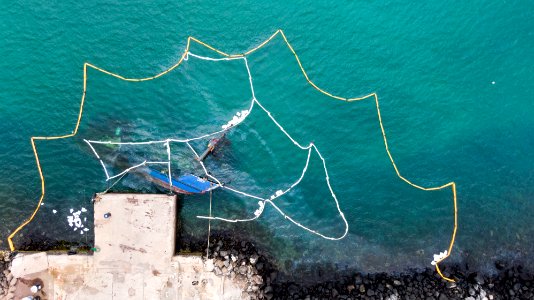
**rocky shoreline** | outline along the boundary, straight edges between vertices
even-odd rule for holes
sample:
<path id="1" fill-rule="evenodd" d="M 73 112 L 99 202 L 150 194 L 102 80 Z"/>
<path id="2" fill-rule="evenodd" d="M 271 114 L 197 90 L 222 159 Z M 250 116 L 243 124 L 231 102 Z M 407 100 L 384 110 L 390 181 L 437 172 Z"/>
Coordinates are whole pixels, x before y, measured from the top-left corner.
<path id="1" fill-rule="evenodd" d="M 238 283 L 246 296 L 252 299 L 383 299 L 391 300 L 408 299 L 444 300 L 449 299 L 486 300 L 501 299 L 534 299 L 534 274 L 516 265 L 508 265 L 504 262 L 496 262 L 495 266 L 498 272 L 490 276 L 470 271 L 466 266 L 443 266 L 444 272 L 452 274 L 457 281 L 453 283 L 444 281 L 433 269 L 419 270 L 396 274 L 364 274 L 355 272 L 350 275 L 343 275 L 336 280 L 312 283 L 288 281 L 272 262 L 272 258 L 250 242 L 224 233 L 217 233 L 210 236 L 210 245 L 207 258 L 205 242 L 192 240 L 182 242 L 190 252 L 202 252 L 208 269 L 217 275 L 224 276 Z M 6 251 L 0 251 L 0 299 L 4 299 L 16 279 L 9 272 L 11 253 Z"/>
<path id="2" fill-rule="evenodd" d="M 12 276 L 10 272 L 10 257 L 11 253 L 7 251 L 0 251 L 0 299 L 6 299 L 8 295 L 14 291 L 14 287 L 16 283 L 17 279 Z"/>
<path id="3" fill-rule="evenodd" d="M 390 300 L 401 299 L 434 299 L 438 300 L 453 299 L 479 300 L 508 299 L 534 299 L 534 274 L 524 270 L 519 266 L 508 266 L 502 262 L 495 263 L 498 273 L 491 276 L 486 276 L 466 269 L 459 266 L 449 266 L 448 271 L 455 276 L 455 283 L 445 281 L 432 269 L 395 274 L 388 274 L 384 273 L 372 274 L 355 273 L 335 281 L 320 282 L 313 284 L 305 284 L 280 280 L 279 272 L 269 261 L 268 257 L 256 248 L 249 242 L 220 235 L 211 236 L 211 241 L 208 258 L 213 259 L 213 270 L 217 275 L 229 277 L 243 283 L 243 290 L 247 292 L 251 299 L 386 299 Z"/>

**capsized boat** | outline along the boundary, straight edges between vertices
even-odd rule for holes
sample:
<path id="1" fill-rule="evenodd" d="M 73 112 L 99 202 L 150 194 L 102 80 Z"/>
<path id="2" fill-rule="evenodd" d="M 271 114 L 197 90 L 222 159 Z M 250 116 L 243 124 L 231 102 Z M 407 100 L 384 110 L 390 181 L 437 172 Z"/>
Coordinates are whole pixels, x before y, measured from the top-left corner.
<path id="1" fill-rule="evenodd" d="M 172 187 L 169 183 L 169 176 L 154 169 L 148 168 L 146 172 L 146 176 L 148 180 L 160 186 L 173 191 L 177 193 L 184 194 L 202 194 L 206 192 L 210 191 L 219 187 L 220 185 L 214 182 L 207 180 L 195 175 L 190 174 L 186 174 L 181 176 L 177 178 L 171 178 Z"/>

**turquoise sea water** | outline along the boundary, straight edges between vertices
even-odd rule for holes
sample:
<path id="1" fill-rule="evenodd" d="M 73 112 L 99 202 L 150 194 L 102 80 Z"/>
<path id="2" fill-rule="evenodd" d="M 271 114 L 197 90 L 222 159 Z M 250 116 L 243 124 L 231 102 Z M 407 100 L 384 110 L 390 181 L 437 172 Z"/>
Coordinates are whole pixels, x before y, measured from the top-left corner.
<path id="1" fill-rule="evenodd" d="M 259 44 L 278 29 L 283 29 L 314 83 L 335 94 L 350 97 L 377 92 L 390 147 L 402 174 L 419 185 L 431 186 L 455 180 L 458 185 L 459 223 L 457 243 L 450 261 L 467 261 L 486 271 L 498 257 L 526 261 L 534 252 L 533 128 L 534 7 L 530 1 L 426 2 L 419 4 L 381 1 L 373 3 L 334 1 L 311 4 L 302 1 L 289 3 L 245 2 L 238 4 L 183 2 L 93 2 L 63 1 L 55 4 L 35 2 L 6 3 L 0 15 L 0 119 L 0 248 L 7 248 L 6 236 L 34 210 L 41 188 L 29 139 L 33 135 L 52 135 L 72 132 L 81 97 L 84 61 L 129 77 L 149 77 L 173 65 L 180 58 L 190 35 L 230 53 L 243 52 Z M 269 249 L 282 267 L 304 269 L 315 261 L 340 269 L 348 267 L 366 271 L 399 271 L 407 268 L 429 266 L 433 254 L 447 248 L 452 230 L 452 203 L 450 190 L 425 192 L 414 189 L 397 178 L 384 149 L 373 101 L 345 103 L 323 96 L 307 84 L 284 41 L 280 37 L 248 57 L 257 97 L 295 138 L 304 144 L 313 140 L 327 161 L 333 186 L 350 226 L 349 236 L 340 241 L 325 241 L 288 223 L 270 207 L 255 224 L 212 223 L 212 229 L 235 230 Z M 77 138 L 37 143 L 46 180 L 47 196 L 37 218 L 15 239 L 20 245 L 30 240 L 91 241 L 91 236 L 74 233 L 65 221 L 70 209 L 91 208 L 90 195 L 106 188 L 105 176 L 82 138 L 107 139 L 120 126 L 124 141 L 200 135 L 225 123 L 238 110 L 247 108 L 250 96 L 243 62 L 208 62 L 191 59 L 161 79 L 142 83 L 127 83 L 92 70 L 88 72 L 87 104 Z M 244 124 L 229 134 L 228 143 L 208 164 L 234 185 L 267 195 L 298 176 L 307 154 L 292 146 L 281 132 L 258 110 Z M 281 207 L 305 225 L 331 235 L 341 235 L 344 228 L 327 189 L 319 159 L 313 157 L 308 174 L 295 192 L 278 200 Z M 183 198 L 182 218 L 185 232 L 202 238 L 207 232 L 207 222 L 195 218 L 208 212 L 207 196 Z M 219 190 L 214 193 L 214 213 L 224 218 L 252 216 L 256 203 Z M 131 164 L 145 157 L 158 157 L 165 149 L 154 146 L 121 148 L 121 156 L 108 156 L 110 163 Z M 127 175 L 115 190 L 157 191 L 137 175 Z M 176 169 L 186 170 L 194 167 L 186 149 L 178 145 L 172 149 Z M 194 53 L 215 55 L 196 44 L 191 46 Z M 201 150 L 205 141 L 193 146 Z"/>

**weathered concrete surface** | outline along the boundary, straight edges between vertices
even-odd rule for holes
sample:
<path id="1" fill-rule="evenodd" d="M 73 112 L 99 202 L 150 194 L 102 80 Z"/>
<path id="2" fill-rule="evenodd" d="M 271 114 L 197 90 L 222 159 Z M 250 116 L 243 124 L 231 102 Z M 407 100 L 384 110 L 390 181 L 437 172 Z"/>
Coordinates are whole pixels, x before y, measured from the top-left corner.
<path id="1" fill-rule="evenodd" d="M 129 272 L 148 269 L 152 271 L 162 273 L 157 269 L 165 269 L 169 264 L 175 250 L 176 197 L 162 194 L 154 195 L 119 194 L 107 194 L 96 198 L 94 210 L 95 247 L 101 249 L 94 256 L 96 267 L 101 270 L 109 269 L 117 271 Z M 105 213 L 110 213 L 112 217 L 104 218 Z"/>
<path id="2" fill-rule="evenodd" d="M 30 286 L 38 280 L 42 281 L 41 299 L 242 299 L 242 291 L 238 284 L 223 277 L 216 276 L 200 257 L 190 256 L 174 256 L 174 247 L 176 208 L 176 197 L 167 195 L 107 194 L 98 197 L 95 202 L 95 246 L 100 250 L 91 255 L 49 255 L 45 253 L 19 254 L 12 263 L 12 272 L 18 279 L 15 299 L 30 295 Z M 104 219 L 104 213 L 111 213 L 111 217 Z"/>

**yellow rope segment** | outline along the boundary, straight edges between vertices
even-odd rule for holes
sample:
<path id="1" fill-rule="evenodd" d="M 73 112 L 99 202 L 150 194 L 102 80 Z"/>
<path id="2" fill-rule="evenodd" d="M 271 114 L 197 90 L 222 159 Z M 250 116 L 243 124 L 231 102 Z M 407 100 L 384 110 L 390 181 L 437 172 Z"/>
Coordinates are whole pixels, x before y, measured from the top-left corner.
<path id="1" fill-rule="evenodd" d="M 192 41 L 213 51 L 225 57 L 241 57 L 246 56 L 262 48 L 278 35 L 282 37 L 287 46 L 294 56 L 302 73 L 309 84 L 315 89 L 325 95 L 335 99 L 350 102 L 363 100 L 369 98 L 374 98 L 376 105 L 378 119 L 386 151 L 393 167 L 398 177 L 408 184 L 420 190 L 429 191 L 441 190 L 446 188 L 451 187 L 453 196 L 454 218 L 454 226 L 448 250 L 446 256 L 436 263 L 436 270 L 443 279 L 454 283 L 454 280 L 443 275 L 439 267 L 439 263 L 449 257 L 452 251 L 454 245 L 457 229 L 458 220 L 457 213 L 457 202 L 456 185 L 454 181 L 440 186 L 432 187 L 424 187 L 413 183 L 401 175 L 399 170 L 389 149 L 380 111 L 378 97 L 376 93 L 372 93 L 361 97 L 348 98 L 335 95 L 328 92 L 319 87 L 310 79 L 293 47 L 292 47 L 283 31 L 280 28 L 267 39 L 257 46 L 241 54 L 228 54 L 216 48 L 193 37 L 188 37 L 185 50 L 178 62 L 162 72 L 150 77 L 140 78 L 128 78 L 123 76 L 98 67 L 89 63 L 84 63 L 83 76 L 83 90 L 78 118 L 73 133 L 59 136 L 39 137 L 32 137 L 31 142 L 41 182 L 41 194 L 37 206 L 29 218 L 14 230 L 8 237 L 8 241 L 11 251 L 16 251 L 12 239 L 19 231 L 33 220 L 41 205 L 45 195 L 45 182 L 38 155 L 35 142 L 37 140 L 53 140 L 73 137 L 77 134 L 82 117 L 87 85 L 87 68 L 89 67 L 106 74 L 125 81 L 138 82 L 153 80 L 166 74 L 178 67 L 183 61 L 187 55 Z"/>

